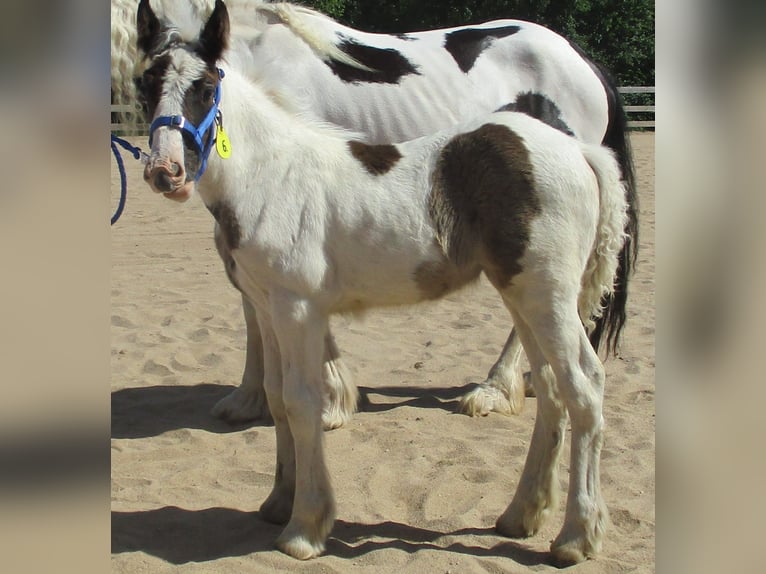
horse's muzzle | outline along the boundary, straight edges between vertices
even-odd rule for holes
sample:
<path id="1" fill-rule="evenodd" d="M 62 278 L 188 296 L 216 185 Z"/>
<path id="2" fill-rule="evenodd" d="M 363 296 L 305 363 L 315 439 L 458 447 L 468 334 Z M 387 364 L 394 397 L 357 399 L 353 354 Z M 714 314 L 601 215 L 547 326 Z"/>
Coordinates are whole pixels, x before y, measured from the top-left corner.
<path id="1" fill-rule="evenodd" d="M 173 192 L 183 186 L 185 182 L 185 171 L 180 164 L 174 162 L 169 164 L 147 165 L 144 171 L 144 179 L 156 192 L 167 193 Z"/>

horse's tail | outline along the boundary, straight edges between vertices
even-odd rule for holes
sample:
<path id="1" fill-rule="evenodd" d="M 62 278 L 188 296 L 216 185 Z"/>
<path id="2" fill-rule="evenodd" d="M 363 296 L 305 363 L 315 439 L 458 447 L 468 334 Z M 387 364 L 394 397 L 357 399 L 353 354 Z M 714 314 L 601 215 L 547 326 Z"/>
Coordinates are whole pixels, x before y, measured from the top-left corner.
<path id="1" fill-rule="evenodd" d="M 594 349 L 598 349 L 605 335 L 607 353 L 616 354 L 619 341 L 619 336 L 626 319 L 626 308 L 628 288 L 628 279 L 634 270 L 638 254 L 639 210 L 631 146 L 627 126 L 627 117 L 615 82 L 606 69 L 591 62 L 598 73 L 606 91 L 609 109 L 609 121 L 602 143 L 613 151 L 619 165 L 627 203 L 627 217 L 624 230 L 625 240 L 619 254 L 619 270 L 613 290 L 606 301 L 603 314 L 589 335 Z"/>
<path id="2" fill-rule="evenodd" d="M 629 207 L 626 185 L 621 176 L 621 171 L 612 151 L 605 147 L 588 144 L 581 144 L 582 153 L 596 176 L 599 189 L 599 217 L 595 242 L 585 271 L 582 278 L 582 288 L 578 304 L 581 318 L 587 330 L 592 334 L 598 328 L 602 333 L 607 332 L 609 340 L 617 341 L 625 321 L 625 310 L 626 298 L 614 295 L 618 287 L 626 287 L 628 282 L 628 271 L 622 263 L 622 256 L 626 242 L 625 228 L 629 223 Z M 591 336 L 591 342 L 596 350 L 598 349 Z"/>

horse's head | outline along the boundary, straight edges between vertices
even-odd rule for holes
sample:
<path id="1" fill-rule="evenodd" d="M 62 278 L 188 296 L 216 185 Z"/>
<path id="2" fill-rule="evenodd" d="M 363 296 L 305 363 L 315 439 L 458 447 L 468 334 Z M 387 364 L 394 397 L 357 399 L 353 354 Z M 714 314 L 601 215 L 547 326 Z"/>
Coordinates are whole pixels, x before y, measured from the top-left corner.
<path id="1" fill-rule="evenodd" d="M 208 156 L 215 140 L 222 73 L 216 66 L 227 46 L 229 30 L 229 21 L 226 7 L 221 0 L 217 0 L 212 13 L 196 37 L 185 37 L 179 28 L 160 22 L 150 6 L 148 0 L 141 0 L 137 13 L 138 45 L 145 57 L 145 70 L 139 80 L 139 89 L 146 102 L 149 116 L 152 120 L 150 131 L 151 156 L 145 168 L 144 177 L 154 191 L 163 193 L 169 198 L 181 201 L 188 199 L 206 166 Z"/>

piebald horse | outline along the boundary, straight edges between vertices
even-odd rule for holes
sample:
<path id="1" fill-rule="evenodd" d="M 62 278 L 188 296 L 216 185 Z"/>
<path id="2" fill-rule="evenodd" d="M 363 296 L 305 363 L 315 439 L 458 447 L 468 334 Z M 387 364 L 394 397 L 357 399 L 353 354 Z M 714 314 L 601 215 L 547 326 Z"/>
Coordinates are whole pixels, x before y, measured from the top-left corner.
<path id="1" fill-rule="evenodd" d="M 608 148 L 581 142 L 540 121 L 518 112 L 496 112 L 402 144 L 367 144 L 352 133 L 314 121 L 296 112 L 247 73 L 254 53 L 230 42 L 228 12 L 220 0 L 201 30 L 189 34 L 157 18 L 146 0 L 142 0 L 138 12 L 138 45 L 146 55 L 141 87 L 149 109 L 151 153 L 143 175 L 152 188 L 175 200 L 186 200 L 197 191 L 218 224 L 217 242 L 230 278 L 254 309 L 262 339 L 264 387 L 276 431 L 277 455 L 274 488 L 259 510 L 265 519 L 286 525 L 276 542 L 279 550 L 303 560 L 322 554 L 335 518 L 335 501 L 325 460 L 322 415 L 330 315 L 381 306 L 408 304 L 438 298 L 475 280 L 484 272 L 509 310 L 530 363 L 532 384 L 537 396 L 537 416 L 528 455 L 515 496 L 497 521 L 498 531 L 513 538 L 533 535 L 556 504 L 558 460 L 569 421 L 572 429 L 570 480 L 564 523 L 551 548 L 556 562 L 576 563 L 598 553 L 608 516 L 599 485 L 599 463 L 603 434 L 604 369 L 586 333 L 603 314 L 602 298 L 627 279 L 619 264 L 628 207 L 618 164 Z M 621 312 L 619 298 L 610 298 L 610 312 Z"/>

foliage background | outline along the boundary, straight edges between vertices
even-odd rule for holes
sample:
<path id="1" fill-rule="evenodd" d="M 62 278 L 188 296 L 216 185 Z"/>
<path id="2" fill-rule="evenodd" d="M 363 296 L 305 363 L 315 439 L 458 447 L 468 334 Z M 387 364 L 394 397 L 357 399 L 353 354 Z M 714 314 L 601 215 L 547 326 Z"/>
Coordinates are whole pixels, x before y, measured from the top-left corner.
<path id="1" fill-rule="evenodd" d="M 559 33 L 578 44 L 591 58 L 607 67 L 620 85 L 655 86 L 655 9 L 653 0 L 363 0 L 298 0 L 304 4 L 315 8 L 350 26 L 372 32 L 397 33 L 474 23 L 501 18 L 510 18 L 527 20 L 541 24 Z"/>

